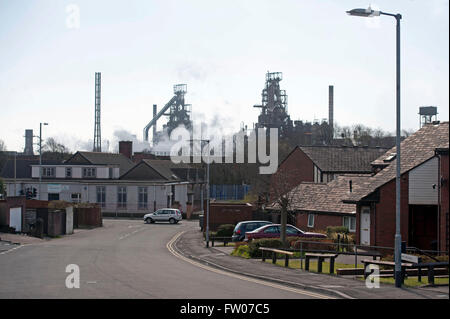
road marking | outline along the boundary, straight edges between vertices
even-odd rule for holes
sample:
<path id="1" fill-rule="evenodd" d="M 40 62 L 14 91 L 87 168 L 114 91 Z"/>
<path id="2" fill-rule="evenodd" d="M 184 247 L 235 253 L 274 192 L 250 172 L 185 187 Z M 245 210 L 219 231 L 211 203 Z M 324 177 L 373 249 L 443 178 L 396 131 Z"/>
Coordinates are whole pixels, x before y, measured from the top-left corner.
<path id="1" fill-rule="evenodd" d="M 0 255 L 3 255 L 9 253 L 18 249 L 25 246 L 28 246 L 28 244 L 24 245 L 26 244 L 22 245 L 20 245 L 16 247 L 5 251 L 0 253 Z"/>
<path id="2" fill-rule="evenodd" d="M 265 281 L 233 273 L 221 270 L 202 264 L 186 257 L 176 252 L 173 246 L 176 241 L 185 231 L 184 231 L 177 234 L 167 243 L 166 247 L 174 256 L 200 268 L 216 273 L 231 277 L 238 279 L 247 281 L 278 289 L 287 291 L 299 294 L 322 299 L 335 299 L 335 298 L 317 293 L 306 291 L 300 289 L 294 288 L 289 287 L 278 284 Z"/>
<path id="3" fill-rule="evenodd" d="M 119 237 L 119 240 L 125 239 L 126 238 L 141 231 L 142 230 L 143 230 L 142 228 L 140 229 L 135 230 L 130 233 L 128 233 Z"/>

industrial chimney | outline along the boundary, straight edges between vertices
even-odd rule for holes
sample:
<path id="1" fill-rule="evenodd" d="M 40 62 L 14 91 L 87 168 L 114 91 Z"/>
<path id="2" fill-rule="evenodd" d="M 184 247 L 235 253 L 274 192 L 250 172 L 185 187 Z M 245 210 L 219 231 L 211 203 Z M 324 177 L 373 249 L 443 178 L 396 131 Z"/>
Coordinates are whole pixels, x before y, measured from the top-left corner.
<path id="1" fill-rule="evenodd" d="M 334 118 L 334 89 L 333 85 L 329 85 L 329 124 L 331 131 L 332 137 L 334 137 L 334 122 L 333 124 Z"/>
<path id="2" fill-rule="evenodd" d="M 153 144 L 155 143 L 156 133 L 156 128 L 157 128 L 156 126 L 157 124 L 155 120 L 155 124 L 153 126 L 153 134 L 152 138 Z M 156 118 L 157 114 L 157 105 L 155 104 L 153 104 L 153 118 Z"/>
<path id="3" fill-rule="evenodd" d="M 34 130 L 29 129 L 25 130 L 25 142 L 24 155 L 34 155 L 33 146 L 33 131 Z"/>

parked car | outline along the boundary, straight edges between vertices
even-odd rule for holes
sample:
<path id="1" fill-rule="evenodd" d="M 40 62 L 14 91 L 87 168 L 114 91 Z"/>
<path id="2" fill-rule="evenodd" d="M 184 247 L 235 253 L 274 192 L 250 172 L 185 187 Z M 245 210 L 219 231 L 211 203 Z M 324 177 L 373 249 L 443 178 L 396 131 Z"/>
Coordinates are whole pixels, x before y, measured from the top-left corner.
<path id="1" fill-rule="evenodd" d="M 273 223 L 266 221 L 242 221 L 244 222 L 239 222 L 235 227 L 232 236 L 232 241 L 235 242 L 243 241 L 245 236 L 245 233 L 248 232 L 252 231 L 260 227 L 271 224 Z"/>
<path id="2" fill-rule="evenodd" d="M 171 223 L 171 224 L 175 224 L 182 220 L 181 210 L 170 208 L 164 208 L 156 211 L 155 212 L 144 215 L 144 219 L 145 223 L 151 223 L 163 221 L 167 222 L 167 221 Z"/>
<path id="3" fill-rule="evenodd" d="M 271 225 L 266 225 L 249 232 L 245 232 L 245 241 L 249 241 L 253 239 L 268 238 L 280 238 L 280 224 L 269 224 Z M 326 238 L 327 236 L 323 234 L 319 233 L 309 232 L 305 232 L 301 230 L 294 226 L 288 224 L 286 227 L 286 233 L 287 237 L 311 238 Z"/>

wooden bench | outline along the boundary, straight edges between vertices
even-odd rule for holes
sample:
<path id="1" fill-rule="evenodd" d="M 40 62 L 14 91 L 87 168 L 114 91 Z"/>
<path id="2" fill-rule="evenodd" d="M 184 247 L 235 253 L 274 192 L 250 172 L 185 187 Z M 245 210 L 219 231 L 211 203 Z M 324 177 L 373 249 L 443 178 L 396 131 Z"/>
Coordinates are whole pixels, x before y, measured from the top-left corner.
<path id="1" fill-rule="evenodd" d="M 382 266 L 386 266 L 395 268 L 395 262 L 388 261 L 370 260 L 365 259 L 365 260 L 360 261 L 364 264 L 364 277 L 365 279 L 372 273 L 367 270 L 367 266 L 371 264 Z M 415 264 L 411 263 L 401 263 L 402 283 L 404 282 L 405 273 L 405 269 L 413 266 Z"/>
<path id="2" fill-rule="evenodd" d="M 260 248 L 258 249 L 262 251 L 262 261 L 265 262 L 265 255 L 264 253 L 265 251 L 272 252 L 272 263 L 275 264 L 277 260 L 277 254 L 284 254 L 285 256 L 285 267 L 288 267 L 289 265 L 289 257 L 294 255 L 294 253 L 293 252 L 279 249 L 262 247 L 258 247 Z"/>
<path id="3" fill-rule="evenodd" d="M 445 267 L 449 268 L 449 262 L 433 262 L 431 263 L 421 263 L 413 264 L 414 267 L 418 269 L 418 275 L 419 273 L 418 280 L 420 283 L 421 279 L 421 269 L 423 268 L 427 268 L 428 270 L 428 284 L 433 285 L 434 285 L 434 280 L 436 276 L 436 267 Z"/>
<path id="4" fill-rule="evenodd" d="M 217 237 L 211 236 L 210 239 L 212 247 L 214 247 L 215 240 L 216 241 L 222 241 L 224 247 L 230 242 L 232 242 L 232 237 Z"/>
<path id="5" fill-rule="evenodd" d="M 305 256 L 305 270 L 309 272 L 309 265 L 310 259 L 314 259 L 317 258 L 318 260 L 318 272 L 321 273 L 322 271 L 322 265 L 324 260 L 328 258 L 330 259 L 330 274 L 334 273 L 334 269 L 335 259 L 338 255 L 339 254 L 333 254 L 313 253 L 306 253 Z"/>

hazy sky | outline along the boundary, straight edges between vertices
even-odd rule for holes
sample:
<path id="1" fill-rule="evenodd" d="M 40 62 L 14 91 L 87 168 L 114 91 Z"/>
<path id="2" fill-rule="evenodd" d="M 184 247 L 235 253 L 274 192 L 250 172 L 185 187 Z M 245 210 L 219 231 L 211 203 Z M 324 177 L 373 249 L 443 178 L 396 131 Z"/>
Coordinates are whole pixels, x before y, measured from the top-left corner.
<path id="1" fill-rule="evenodd" d="M 210 0 L 200 1 L 120 1 L 0 0 L 0 136 L 9 150 L 24 151 L 24 129 L 33 129 L 36 136 L 39 132 L 39 122 L 48 122 L 42 137 L 54 137 L 74 150 L 92 148 L 94 129 L 94 73 L 102 72 L 102 139 L 115 144 L 114 132 L 127 131 L 142 139 L 142 129 L 152 118 L 152 103 L 162 107 L 173 96 L 173 84 L 187 83 L 186 102 L 192 104 L 194 120 L 218 121 L 226 131 L 235 131 L 243 122 L 250 127 L 256 122 L 259 111 L 251 106 L 260 103 L 266 72 L 283 71 L 282 87 L 288 94 L 288 110 L 293 120 L 311 121 L 328 117 L 328 85 L 333 84 L 335 88 L 335 121 L 341 125 L 361 124 L 390 131 L 395 131 L 395 19 L 385 16 L 371 19 L 347 16 L 344 11 L 358 7 L 367 7 L 370 2 L 357 0 L 227 1 Z M 438 120 L 448 120 L 449 92 L 449 27 L 448 0 L 379 0 L 371 5 L 387 12 L 402 13 L 402 126 L 406 129 L 417 129 L 419 125 L 418 107 L 425 105 L 438 105 Z M 72 18 L 71 4 L 76 5 L 80 12 L 79 28 Z"/>

